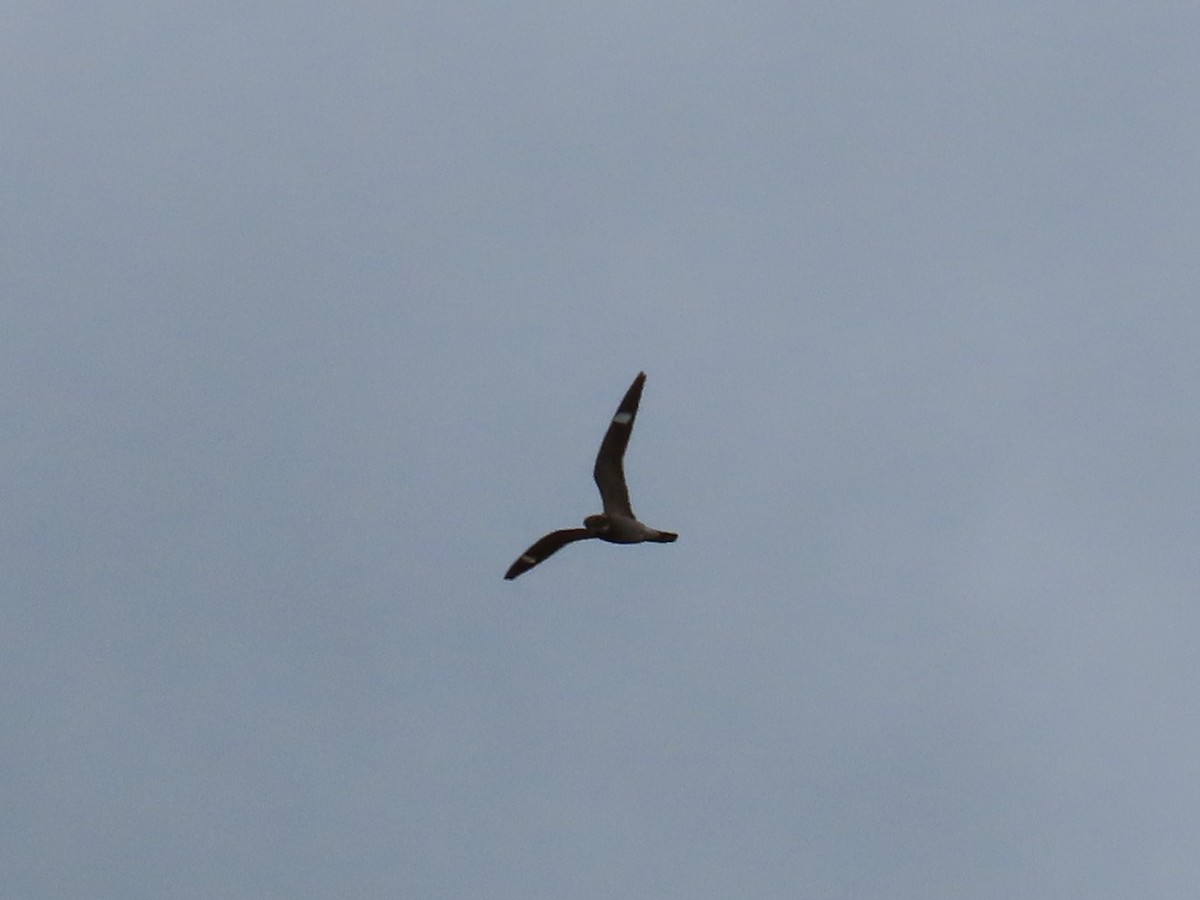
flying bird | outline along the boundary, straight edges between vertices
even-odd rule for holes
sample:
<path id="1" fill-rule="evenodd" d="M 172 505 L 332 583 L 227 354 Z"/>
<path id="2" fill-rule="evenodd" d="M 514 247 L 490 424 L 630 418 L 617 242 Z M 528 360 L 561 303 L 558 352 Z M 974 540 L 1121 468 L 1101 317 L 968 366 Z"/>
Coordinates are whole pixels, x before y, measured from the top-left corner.
<path id="1" fill-rule="evenodd" d="M 633 427 L 646 376 L 642 371 L 637 376 L 626 393 L 608 428 L 596 458 L 593 475 L 601 496 L 604 512 L 585 517 L 582 528 L 561 529 L 550 533 L 533 543 L 510 567 L 503 578 L 511 580 L 537 565 L 568 544 L 577 541 L 594 538 L 620 544 L 651 542 L 667 543 L 676 541 L 678 534 L 650 528 L 638 520 L 632 510 L 623 469 L 623 458 Z"/>

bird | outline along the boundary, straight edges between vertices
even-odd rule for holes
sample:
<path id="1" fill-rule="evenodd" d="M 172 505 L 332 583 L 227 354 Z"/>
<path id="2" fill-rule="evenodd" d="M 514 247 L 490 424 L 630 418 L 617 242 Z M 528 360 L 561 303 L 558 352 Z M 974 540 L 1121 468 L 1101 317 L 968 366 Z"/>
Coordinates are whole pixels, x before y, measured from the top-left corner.
<path id="1" fill-rule="evenodd" d="M 623 459 L 632 431 L 646 377 L 645 372 L 639 372 L 624 396 L 607 429 L 596 458 L 593 473 L 603 504 L 603 512 L 585 517 L 582 528 L 557 529 L 539 539 L 517 558 L 504 575 L 504 580 L 512 580 L 545 560 L 567 544 L 593 538 L 619 544 L 632 544 L 646 542 L 669 543 L 678 539 L 676 533 L 651 528 L 638 520 L 632 510 L 623 467 Z"/>

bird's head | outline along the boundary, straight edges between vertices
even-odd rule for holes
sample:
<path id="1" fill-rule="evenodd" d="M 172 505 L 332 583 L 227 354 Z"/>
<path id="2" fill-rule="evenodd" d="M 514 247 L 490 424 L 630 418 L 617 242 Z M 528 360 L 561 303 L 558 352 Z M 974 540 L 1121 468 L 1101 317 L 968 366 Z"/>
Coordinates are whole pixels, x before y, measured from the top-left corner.
<path id="1" fill-rule="evenodd" d="M 597 514 L 586 517 L 582 525 L 590 531 L 599 534 L 607 532 L 610 526 L 609 517 L 605 514 Z"/>

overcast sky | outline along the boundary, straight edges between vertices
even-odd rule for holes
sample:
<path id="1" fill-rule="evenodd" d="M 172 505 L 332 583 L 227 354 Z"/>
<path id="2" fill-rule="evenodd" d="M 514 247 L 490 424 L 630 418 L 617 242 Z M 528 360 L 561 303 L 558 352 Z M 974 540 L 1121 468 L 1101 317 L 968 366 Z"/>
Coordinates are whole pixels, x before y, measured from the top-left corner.
<path id="1" fill-rule="evenodd" d="M 8 0 L 0 21 L 0 880 L 11 898 L 494 898 L 1195 899 L 1200 871 L 1200 9 L 1191 3 L 517 2 L 168 3 Z M 608 420 L 639 369 L 649 374 L 626 464 L 634 507 L 648 524 L 681 534 L 675 545 L 575 544 L 511 584 L 501 575 L 532 540 L 600 509 L 590 468 Z"/>

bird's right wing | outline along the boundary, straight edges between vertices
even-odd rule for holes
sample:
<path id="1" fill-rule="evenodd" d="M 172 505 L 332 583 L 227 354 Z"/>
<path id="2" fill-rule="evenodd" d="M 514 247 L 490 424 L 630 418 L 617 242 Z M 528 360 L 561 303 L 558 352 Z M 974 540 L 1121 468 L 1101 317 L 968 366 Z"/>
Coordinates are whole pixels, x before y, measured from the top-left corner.
<path id="1" fill-rule="evenodd" d="M 607 430 L 595 462 L 594 477 L 602 499 L 604 511 L 634 518 L 623 468 L 623 457 L 632 432 L 646 376 L 644 372 L 638 374 L 625 395 Z"/>
<path id="2" fill-rule="evenodd" d="M 595 536 L 585 528 L 574 528 L 555 531 L 542 537 L 526 550 L 510 567 L 504 576 L 505 580 L 512 580 L 546 559 L 567 544 Z"/>

